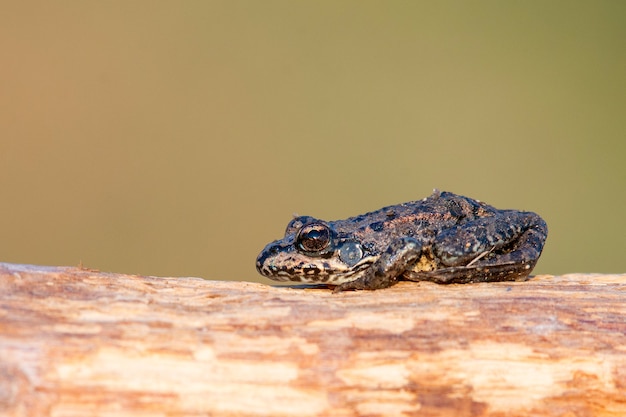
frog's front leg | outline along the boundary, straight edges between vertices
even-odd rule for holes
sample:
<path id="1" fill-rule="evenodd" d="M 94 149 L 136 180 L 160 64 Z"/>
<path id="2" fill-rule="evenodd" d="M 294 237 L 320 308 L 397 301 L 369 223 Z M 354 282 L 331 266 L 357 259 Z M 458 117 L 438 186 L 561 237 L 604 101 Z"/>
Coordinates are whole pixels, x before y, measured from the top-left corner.
<path id="1" fill-rule="evenodd" d="M 502 211 L 494 216 L 480 218 L 444 231 L 437 236 L 432 245 L 432 250 L 439 267 L 432 271 L 409 271 L 404 274 L 405 278 L 417 281 L 424 280 L 442 283 L 457 283 L 519 280 L 528 276 L 541 254 L 547 235 L 547 225 L 539 216 L 531 212 L 510 211 Z"/>
<path id="2" fill-rule="evenodd" d="M 335 287 L 334 292 L 338 292 L 348 290 L 375 290 L 389 287 L 395 284 L 400 276 L 412 265 L 420 258 L 422 251 L 422 246 L 416 239 L 408 237 L 403 237 L 397 239 L 392 242 L 381 256 L 367 269 L 363 275 L 355 280 L 341 284 Z"/>

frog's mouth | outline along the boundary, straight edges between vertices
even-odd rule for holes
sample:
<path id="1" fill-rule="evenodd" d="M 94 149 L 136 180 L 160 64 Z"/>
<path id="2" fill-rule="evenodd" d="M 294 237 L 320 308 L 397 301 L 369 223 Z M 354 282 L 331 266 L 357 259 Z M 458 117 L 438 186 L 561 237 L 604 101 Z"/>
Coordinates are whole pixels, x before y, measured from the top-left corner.
<path id="1" fill-rule="evenodd" d="M 377 259 L 373 256 L 367 256 L 350 266 L 344 262 L 336 254 L 331 253 L 324 257 L 314 257 L 298 252 L 291 246 L 283 246 L 275 241 L 266 247 L 257 258 L 256 266 L 259 274 L 276 281 L 287 281 L 309 283 L 324 283 L 336 285 L 352 281 L 360 277 L 367 268 Z"/>

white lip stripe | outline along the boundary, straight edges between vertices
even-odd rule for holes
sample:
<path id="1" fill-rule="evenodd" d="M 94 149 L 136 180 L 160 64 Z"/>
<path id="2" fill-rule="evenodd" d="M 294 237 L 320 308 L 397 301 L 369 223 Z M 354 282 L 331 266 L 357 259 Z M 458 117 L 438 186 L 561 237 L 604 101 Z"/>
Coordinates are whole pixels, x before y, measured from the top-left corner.
<path id="1" fill-rule="evenodd" d="M 309 258 L 300 254 L 288 254 L 280 253 L 273 257 L 266 259 L 260 270 L 267 277 L 274 280 L 283 282 L 287 281 L 309 283 L 324 283 L 336 285 L 353 281 L 360 277 L 363 273 L 377 258 L 373 256 L 366 257 L 350 268 L 336 259 L 321 259 Z M 300 265 L 312 267 L 310 270 L 290 273 L 289 269 L 293 268 L 286 265 Z M 330 268 L 324 268 L 325 264 Z"/>

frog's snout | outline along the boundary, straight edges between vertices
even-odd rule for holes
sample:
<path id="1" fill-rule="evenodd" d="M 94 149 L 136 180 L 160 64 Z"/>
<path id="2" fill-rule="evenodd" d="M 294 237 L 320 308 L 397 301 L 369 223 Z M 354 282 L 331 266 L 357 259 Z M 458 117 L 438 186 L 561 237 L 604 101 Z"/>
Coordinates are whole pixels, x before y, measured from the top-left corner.
<path id="1" fill-rule="evenodd" d="M 261 251 L 256 260 L 256 267 L 258 272 L 262 275 L 268 277 L 272 275 L 269 265 L 266 267 L 267 260 L 270 253 L 273 252 L 272 246 L 275 246 L 275 241 L 269 244 Z"/>
<path id="2" fill-rule="evenodd" d="M 285 248 L 280 243 L 280 241 L 274 241 L 266 246 L 257 257 L 256 264 L 257 271 L 262 275 L 268 278 L 279 281 L 285 281 L 290 280 L 285 275 L 287 271 L 283 262 L 279 262 L 277 261 L 281 254 L 285 252 Z"/>

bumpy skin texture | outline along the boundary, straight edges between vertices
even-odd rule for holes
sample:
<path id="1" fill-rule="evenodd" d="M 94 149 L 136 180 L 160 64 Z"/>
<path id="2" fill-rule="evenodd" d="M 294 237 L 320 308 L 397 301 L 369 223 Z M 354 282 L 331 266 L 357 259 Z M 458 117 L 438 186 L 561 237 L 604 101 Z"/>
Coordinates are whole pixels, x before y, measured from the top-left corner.
<path id="1" fill-rule="evenodd" d="M 338 221 L 326 222 L 307 216 L 297 217 L 288 224 L 284 238 L 268 244 L 257 258 L 257 269 L 263 275 L 274 280 L 329 284 L 336 285 L 335 291 L 358 289 L 372 290 L 389 287 L 402 278 L 414 281 L 430 281 L 442 284 L 518 280 L 525 279 L 533 269 L 542 251 L 547 235 L 547 225 L 536 213 L 511 210 L 500 210 L 479 201 L 447 192 L 436 192 L 422 200 L 386 207 L 370 213 Z"/>

